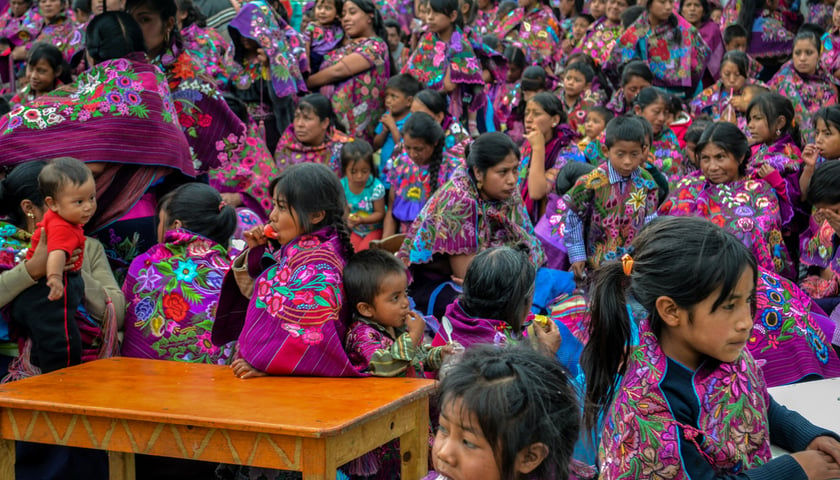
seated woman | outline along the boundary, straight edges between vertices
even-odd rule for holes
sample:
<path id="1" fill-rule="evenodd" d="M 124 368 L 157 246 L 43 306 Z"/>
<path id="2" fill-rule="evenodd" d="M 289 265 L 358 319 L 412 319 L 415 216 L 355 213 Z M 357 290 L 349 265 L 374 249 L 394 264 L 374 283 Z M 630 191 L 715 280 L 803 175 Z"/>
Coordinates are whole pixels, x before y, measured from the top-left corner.
<path id="1" fill-rule="evenodd" d="M 186 139 L 179 126 L 165 78 L 159 69 L 146 62 L 142 32 L 136 21 L 125 12 L 107 12 L 94 18 L 88 26 L 87 51 L 95 65 L 73 83 L 18 107 L 0 119 L 0 166 L 9 166 L 33 160 L 46 160 L 69 155 L 85 162 L 95 175 L 98 207 L 85 232 L 101 240 L 114 269 L 125 269 L 133 258 L 156 243 L 155 222 L 157 193 L 196 175 Z"/>
<path id="2" fill-rule="evenodd" d="M 472 260 L 480 251 L 496 246 L 526 244 L 530 249 L 530 260 L 537 268 L 544 263 L 544 256 L 516 186 L 519 162 L 519 151 L 508 136 L 500 133 L 489 133 L 481 135 L 467 151 L 467 173 L 456 176 L 438 189 L 422 210 L 407 233 L 405 242 L 397 255 L 410 267 L 413 279 L 410 291 L 420 311 L 441 318 L 458 293 L 454 283 L 461 283 Z M 475 228 L 463 228 L 466 224 Z"/>
<path id="3" fill-rule="evenodd" d="M 393 72 L 388 45 L 385 40 L 387 34 L 382 23 L 382 18 L 375 4 L 370 0 L 348 0 L 342 6 L 342 23 L 347 40 L 343 46 L 334 50 L 325 57 L 319 72 L 314 72 L 305 82 L 312 92 L 319 88 L 326 97 L 330 98 L 339 122 L 346 127 L 348 134 L 355 138 L 362 138 L 372 143 L 379 119 L 385 111 L 384 101 L 385 85 Z"/>
<path id="4" fill-rule="evenodd" d="M 279 141 L 275 155 L 275 159 L 277 166 L 281 171 L 291 165 L 302 163 L 318 163 L 326 165 L 339 177 L 343 176 L 341 165 L 341 154 L 343 146 L 353 140 L 337 128 L 335 122 L 335 113 L 329 99 L 319 93 L 315 93 L 303 97 L 299 102 L 295 110 L 293 123 L 288 126 Z"/>
<path id="5" fill-rule="evenodd" d="M 237 216 L 233 207 L 225 204 L 217 191 L 208 185 L 197 183 L 189 183 L 179 187 L 162 198 L 159 204 L 159 243 L 133 260 L 123 287 L 127 305 L 125 334 L 122 345 L 122 356 L 201 363 L 226 364 L 232 356 L 232 344 L 218 347 L 209 342 L 223 279 L 229 268 L 227 257 L 227 246 L 237 224 Z"/>

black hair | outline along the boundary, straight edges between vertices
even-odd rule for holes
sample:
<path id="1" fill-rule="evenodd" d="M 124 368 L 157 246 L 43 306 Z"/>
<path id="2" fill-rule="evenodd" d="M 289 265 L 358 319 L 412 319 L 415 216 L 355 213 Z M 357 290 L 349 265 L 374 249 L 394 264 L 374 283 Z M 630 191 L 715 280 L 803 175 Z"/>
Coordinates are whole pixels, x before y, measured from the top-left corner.
<path id="1" fill-rule="evenodd" d="M 726 61 L 736 66 L 740 75 L 746 78 L 749 78 L 748 71 L 749 73 L 749 59 L 745 53 L 739 50 L 732 50 L 725 53 L 721 61 L 721 68 Z"/>
<path id="2" fill-rule="evenodd" d="M 639 77 L 652 85 L 654 77 L 649 67 L 644 61 L 639 60 L 635 60 L 628 63 L 623 67 L 621 77 L 621 86 L 624 87 L 635 77 Z"/>
<path id="3" fill-rule="evenodd" d="M 222 96 L 229 108 L 241 121 L 247 125 L 250 121 L 250 116 L 244 101 L 239 98 L 234 94 L 230 92 L 224 92 Z"/>
<path id="4" fill-rule="evenodd" d="M 435 90 L 429 89 L 423 89 L 414 96 L 414 99 L 419 101 L 424 105 L 432 112 L 436 115 L 442 114 L 446 114 L 448 110 L 447 101 L 447 97 Z"/>
<path id="5" fill-rule="evenodd" d="M 686 111 L 686 106 L 683 99 L 676 95 L 668 93 L 668 100 L 666 103 L 668 113 L 670 113 L 676 116 L 678 113 Z"/>
<path id="6" fill-rule="evenodd" d="M 667 109 L 669 107 L 671 96 L 669 93 L 664 90 L 657 87 L 645 87 L 637 94 L 633 102 L 633 106 L 639 106 L 639 108 L 643 110 L 649 106 L 660 101 L 664 102 Z"/>
<path id="7" fill-rule="evenodd" d="M 621 20 L 622 28 L 626 29 L 634 23 L 645 11 L 645 7 L 640 5 L 627 6 L 629 7 L 621 14 Z"/>
<path id="8" fill-rule="evenodd" d="M 835 204 L 840 203 L 840 191 L 837 187 L 840 183 L 840 161 L 826 161 L 817 167 L 812 177 L 808 190 L 807 197 L 808 201 L 811 205 L 822 204 Z"/>
<path id="9" fill-rule="evenodd" d="M 766 0 L 744 0 L 736 21 L 736 24 L 742 26 L 747 35 L 746 34 L 747 46 L 749 47 L 751 40 L 751 36 L 748 32 L 752 32 L 754 21 L 767 6 Z"/>
<path id="10" fill-rule="evenodd" d="M 433 193 L 438 189 L 438 178 L 439 172 L 443 158 L 443 153 L 445 145 L 444 136 L 444 132 L 440 124 L 431 116 L 424 112 L 414 112 L 406 121 L 403 126 L 401 131 L 402 135 L 420 139 L 433 147 L 432 155 L 429 161 L 429 172 L 430 192 Z"/>
<path id="11" fill-rule="evenodd" d="M 44 197 L 39 188 L 38 179 L 40 173 L 47 163 L 42 161 L 30 161 L 18 165 L 11 170 L 4 179 L 0 180 L 0 215 L 5 216 L 9 223 L 20 228 L 25 228 L 26 222 L 26 216 L 20 205 L 23 200 L 30 200 L 35 207 L 44 208 L 45 204 Z"/>
<path id="12" fill-rule="evenodd" d="M 517 454 L 534 443 L 542 443 L 548 447 L 548 455 L 530 475 L 534 478 L 568 478 L 571 460 L 580 429 L 580 407 L 576 391 L 565 368 L 553 358 L 549 358 L 527 345 L 521 345 L 499 348 L 493 345 L 476 345 L 469 348 L 442 378 L 438 386 L 441 415 L 450 414 L 445 420 L 464 425 L 472 415 L 478 423 L 474 427 L 482 433 L 488 444 L 492 446 L 496 464 L 505 479 L 516 478 L 515 466 Z M 452 411 L 457 404 L 460 408 Z"/>
<path id="13" fill-rule="evenodd" d="M 565 71 L 567 72 L 572 70 L 576 71 L 580 73 L 584 76 L 585 83 L 591 83 L 595 76 L 595 72 L 588 63 L 578 61 L 567 66 Z"/>
<path id="14" fill-rule="evenodd" d="M 740 24 L 735 23 L 729 25 L 724 29 L 723 34 L 724 45 L 728 45 L 731 41 L 737 38 L 747 38 L 748 34 L 747 30 Z"/>
<path id="15" fill-rule="evenodd" d="M 517 8 L 518 8 L 518 2 L 511 0 L 502 0 L 498 5 L 497 18 L 502 18 L 507 16 Z"/>
<path id="16" fill-rule="evenodd" d="M 589 173 L 597 167 L 587 162 L 580 162 L 572 161 L 563 166 L 558 173 L 555 182 L 555 193 L 561 196 L 566 194 L 575 184 L 579 178 Z"/>
<path id="17" fill-rule="evenodd" d="M 472 25 L 477 17 L 478 11 L 478 4 L 476 0 L 459 0 L 459 10 L 461 12 L 460 1 L 462 1 L 469 6 L 468 12 L 464 15 L 462 12 L 463 21 L 464 25 Z"/>
<path id="18" fill-rule="evenodd" d="M 574 17 L 580 15 L 584 8 L 584 0 L 573 0 L 573 7 L 574 11 L 572 16 Z"/>
<path id="19" fill-rule="evenodd" d="M 535 95 L 528 101 L 537 103 L 549 116 L 558 116 L 560 119 L 558 123 L 561 124 L 566 123 L 568 119 L 565 109 L 561 100 L 554 93 L 545 91 L 547 92 L 541 92 Z"/>
<path id="20" fill-rule="evenodd" d="M 526 67 L 527 63 L 525 52 L 520 47 L 513 45 L 509 45 L 505 47 L 503 55 L 508 60 L 508 64 L 520 68 L 523 72 Z"/>
<path id="21" fill-rule="evenodd" d="M 330 127 L 337 125 L 335 112 L 329 99 L 320 93 L 312 93 L 305 96 L 300 99 L 296 108 L 296 111 L 313 113 L 322 121 L 328 118 Z"/>
<path id="22" fill-rule="evenodd" d="M 193 182 L 182 185 L 166 194 L 158 203 L 158 210 L 164 214 L 165 223 L 164 228 L 168 229 L 176 220 L 181 222 L 182 228 L 201 235 L 226 248 L 237 226 L 238 218 L 235 208 L 229 205 L 224 204 L 220 192 L 206 184 Z"/>
<path id="23" fill-rule="evenodd" d="M 795 36 L 793 44 L 801 40 L 806 40 L 811 41 L 818 55 L 821 53 L 821 39 L 825 32 L 820 26 L 811 23 L 807 23 L 802 25 Z"/>
<path id="24" fill-rule="evenodd" d="M 27 65 L 35 65 L 41 60 L 45 60 L 50 66 L 56 74 L 56 79 L 65 84 L 72 82 L 72 76 L 70 72 L 70 67 L 65 60 L 61 52 L 57 47 L 50 43 L 44 42 L 36 42 L 31 47 L 27 56 Z"/>
<path id="25" fill-rule="evenodd" d="M 473 259 L 465 275 L 463 285 L 463 293 L 460 298 L 460 303 L 465 313 L 474 318 L 494 319 L 506 322 L 516 335 L 521 333 L 524 320 L 528 313 L 532 302 L 536 270 L 529 257 L 527 247 L 521 246 L 516 248 L 506 247 L 497 247 L 482 251 Z"/>
<path id="26" fill-rule="evenodd" d="M 413 97 L 423 89 L 423 85 L 414 77 L 410 74 L 404 73 L 393 76 L 386 82 L 386 89 L 392 89 L 400 92 L 407 97 Z"/>
<path id="27" fill-rule="evenodd" d="M 703 8 L 703 13 L 699 22 L 700 26 L 704 24 L 709 20 L 711 16 L 712 8 L 709 0 L 698 0 L 701 4 L 702 10 Z M 679 12 L 682 16 L 682 10 L 685 4 L 685 0 L 680 0 L 680 8 Z"/>
<path id="28" fill-rule="evenodd" d="M 575 15 L 574 19 L 581 18 L 587 21 L 590 25 L 595 22 L 596 19 L 590 14 L 588 13 L 580 13 L 576 15 Z"/>
<path id="29" fill-rule="evenodd" d="M 396 29 L 398 34 L 402 42 L 403 38 L 401 26 L 397 20 L 392 18 L 388 18 L 383 20 L 383 27 L 387 29 L 388 28 L 392 28 Z"/>
<path id="30" fill-rule="evenodd" d="M 802 148 L 800 128 L 793 124 L 795 117 L 795 111 L 792 102 L 787 98 L 776 92 L 770 91 L 753 97 L 747 108 L 746 113 L 747 118 L 750 118 L 751 112 L 754 108 L 758 108 L 764 116 L 769 128 L 772 132 L 772 125 L 779 117 L 784 118 L 785 124 L 781 130 L 781 134 L 789 133 L 797 147 Z"/>
<path id="31" fill-rule="evenodd" d="M 475 168 L 484 173 L 504 161 L 512 152 L 518 161 L 521 158 L 519 149 L 513 141 L 508 135 L 498 132 L 489 132 L 481 135 L 472 143 L 468 145 L 465 149 L 466 164 L 468 172 L 473 181 L 476 181 Z"/>
<path id="32" fill-rule="evenodd" d="M 357 139 L 344 145 L 342 149 L 340 159 L 342 172 L 346 172 L 347 168 L 359 161 L 365 161 L 369 166 L 372 174 L 370 181 L 373 181 L 376 170 L 373 156 L 374 152 L 372 147 L 368 142 L 363 139 Z"/>
<path id="33" fill-rule="evenodd" d="M 618 141 L 637 142 L 642 146 L 646 146 L 648 142 L 643 124 L 639 122 L 636 118 L 630 117 L 617 117 L 609 122 L 605 131 L 605 144 L 608 148 L 612 148 Z"/>
<path id="34" fill-rule="evenodd" d="M 72 8 L 74 11 L 77 10 L 89 15 L 92 13 L 91 6 L 91 0 L 74 0 L 72 4 Z"/>
<path id="35" fill-rule="evenodd" d="M 656 306 L 657 299 L 664 296 L 669 297 L 680 307 L 692 312 L 695 306 L 721 289 L 710 310 L 715 312 L 731 294 L 745 270 L 750 268 L 755 282 L 757 271 L 755 257 L 736 237 L 706 219 L 697 217 L 660 217 L 643 228 L 632 244 L 634 261 L 631 274 L 625 275 L 621 261 L 604 262 L 596 272 L 591 300 L 590 338 L 582 353 L 581 362 L 587 380 L 584 425 L 589 431 L 596 430 L 601 417 L 608 409 L 616 390 L 616 376 L 625 374 L 630 351 L 631 321 L 627 309 L 628 298 L 632 296 L 650 316 L 650 329 L 659 338 L 664 327 Z"/>
<path id="36" fill-rule="evenodd" d="M 139 52 L 147 52 L 142 31 L 139 25 L 130 14 L 124 11 L 109 11 L 93 17 L 88 25 L 86 32 L 86 50 L 96 64 L 113 59 L 122 58 L 132 53 Z"/>
<path id="37" fill-rule="evenodd" d="M 5 115 L 11 111 L 11 105 L 5 95 L 0 95 L 0 116 L 1 116 Z"/>
<path id="38" fill-rule="evenodd" d="M 203 28 L 206 27 L 206 22 L 207 18 L 194 3 L 193 0 L 177 0 L 177 8 L 181 11 L 186 12 L 187 16 L 182 23 L 182 29 L 193 25 Z"/>
<path id="39" fill-rule="evenodd" d="M 830 106 L 819 109 L 814 116 L 814 126 L 816 126 L 816 121 L 821 118 L 825 123 L 827 127 L 832 127 L 840 133 L 840 105 L 832 105 Z"/>
<path id="40" fill-rule="evenodd" d="M 344 218 L 347 205 L 344 190 L 338 178 L 329 167 L 319 163 L 311 163 L 307 162 L 290 166 L 286 169 L 276 178 L 270 182 L 269 190 L 275 199 L 279 196 L 284 197 L 288 208 L 297 222 L 305 233 L 311 233 L 322 227 L 329 226 L 333 227 L 339 236 L 343 247 L 345 261 L 353 255 L 354 251 L 350 238 L 350 233 Z M 317 224 L 311 224 L 310 215 L 324 212 L 324 219 Z"/>
<path id="41" fill-rule="evenodd" d="M 713 123 L 708 120 L 700 119 L 694 121 L 690 127 L 686 131 L 684 138 L 685 142 L 694 144 L 698 145 L 702 136 L 704 131 Z"/>
<path id="42" fill-rule="evenodd" d="M 609 123 L 613 119 L 615 118 L 615 113 L 603 106 L 595 106 L 588 109 L 586 116 L 593 113 L 599 115 L 604 121 L 605 125 Z"/>
<path id="43" fill-rule="evenodd" d="M 55 197 L 64 185 L 82 185 L 94 177 L 89 169 L 82 161 L 69 157 L 61 157 L 49 161 L 46 166 L 42 169 L 38 177 L 38 185 L 42 195 L 45 197 Z"/>
<path id="44" fill-rule="evenodd" d="M 528 66 L 523 72 L 520 84 L 521 91 L 542 91 L 546 90 L 547 76 L 546 71 L 541 66 Z"/>
<path id="45" fill-rule="evenodd" d="M 164 26 L 167 20 L 171 18 L 176 20 L 173 24 L 172 30 L 169 31 L 171 44 L 173 42 L 177 45 L 181 45 L 182 39 L 177 24 L 177 14 L 178 8 L 174 0 L 126 0 L 124 10 L 129 13 L 136 8 L 143 6 L 148 6 L 154 12 L 158 14 Z M 164 45 L 165 50 L 170 45 Z"/>
<path id="46" fill-rule="evenodd" d="M 703 149 L 709 144 L 713 144 L 734 156 L 736 160 L 740 160 L 738 171 L 741 176 L 746 175 L 746 169 L 750 159 L 750 155 L 751 151 L 748 140 L 744 133 L 734 124 L 726 122 L 717 122 L 710 125 L 706 128 L 697 144 L 695 151 L 698 158 Z"/>
<path id="47" fill-rule="evenodd" d="M 654 137 L 654 131 L 652 125 L 644 116 L 640 115 L 630 114 L 625 117 L 634 119 L 639 122 L 643 129 L 645 138 L 645 145 L 651 148 Z"/>
<path id="48" fill-rule="evenodd" d="M 376 296 L 382 292 L 382 283 L 385 277 L 392 275 L 406 275 L 406 266 L 392 254 L 384 250 L 368 249 L 355 254 L 347 263 L 343 271 L 343 277 L 344 290 L 347 302 L 351 309 L 355 312 L 358 303 L 366 303 L 372 305 Z"/>
<path id="49" fill-rule="evenodd" d="M 464 19 L 461 12 L 459 2 L 458 0 L 430 0 L 429 5 L 432 11 L 449 17 L 453 13 L 457 14 L 455 21 L 454 20 L 453 25 L 464 29 Z"/>

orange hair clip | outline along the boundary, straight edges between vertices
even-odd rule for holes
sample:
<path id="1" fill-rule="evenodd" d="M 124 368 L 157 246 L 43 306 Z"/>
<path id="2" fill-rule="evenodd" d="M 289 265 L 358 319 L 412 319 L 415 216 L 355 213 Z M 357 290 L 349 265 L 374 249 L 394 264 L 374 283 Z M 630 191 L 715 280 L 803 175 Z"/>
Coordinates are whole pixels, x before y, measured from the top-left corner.
<path id="1" fill-rule="evenodd" d="M 624 254 L 621 258 L 624 273 L 627 277 L 631 275 L 634 263 L 634 259 L 628 254 Z"/>

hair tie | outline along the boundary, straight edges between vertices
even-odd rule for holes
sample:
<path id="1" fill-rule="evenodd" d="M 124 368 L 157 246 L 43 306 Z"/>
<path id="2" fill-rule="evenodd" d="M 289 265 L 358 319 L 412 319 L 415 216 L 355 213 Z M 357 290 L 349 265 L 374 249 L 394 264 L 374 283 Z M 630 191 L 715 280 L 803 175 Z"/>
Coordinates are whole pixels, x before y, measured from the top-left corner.
<path id="1" fill-rule="evenodd" d="M 632 273 L 632 271 L 634 264 L 634 259 L 628 254 L 624 254 L 621 258 L 624 274 L 629 277 Z"/>
<path id="2" fill-rule="evenodd" d="M 219 211 L 221 212 L 222 210 L 227 204 L 224 200 L 222 200 L 219 205 Z"/>

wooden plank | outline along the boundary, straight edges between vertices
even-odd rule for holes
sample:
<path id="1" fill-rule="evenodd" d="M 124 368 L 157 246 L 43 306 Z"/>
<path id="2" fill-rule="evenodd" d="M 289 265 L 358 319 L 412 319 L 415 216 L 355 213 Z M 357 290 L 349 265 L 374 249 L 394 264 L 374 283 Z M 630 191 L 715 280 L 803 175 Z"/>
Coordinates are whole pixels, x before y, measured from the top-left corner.
<path id="1" fill-rule="evenodd" d="M 0 386 L 0 407 L 9 407 L 159 423 L 168 423 L 200 427 L 312 437 L 334 436 L 363 422 L 397 410 L 402 406 L 431 392 L 434 382 L 430 380 L 397 378 L 358 378 L 264 377 L 246 380 L 235 378 L 228 367 L 119 357 L 91 362 Z"/>
<path id="2" fill-rule="evenodd" d="M 15 442 L 12 440 L 0 439 L 0 479 L 15 479 L 15 465 L 16 457 Z"/>
<path id="3" fill-rule="evenodd" d="M 109 480 L 136 480 L 135 461 L 134 453 L 115 452 L 108 452 L 109 464 Z"/>
<path id="4" fill-rule="evenodd" d="M 429 445 L 428 441 L 429 423 L 429 401 L 428 396 L 420 399 L 415 400 L 409 408 L 414 415 L 414 425 L 418 426 L 416 430 L 407 432 L 400 437 L 401 473 L 401 478 L 406 480 L 413 479 L 419 480 L 428 473 L 428 465 Z"/>
<path id="5" fill-rule="evenodd" d="M 303 447 L 306 453 L 303 459 L 303 480 L 334 480 L 336 477 L 338 464 L 334 462 L 334 450 L 328 447 L 327 439 L 319 439 L 305 438 Z"/>

